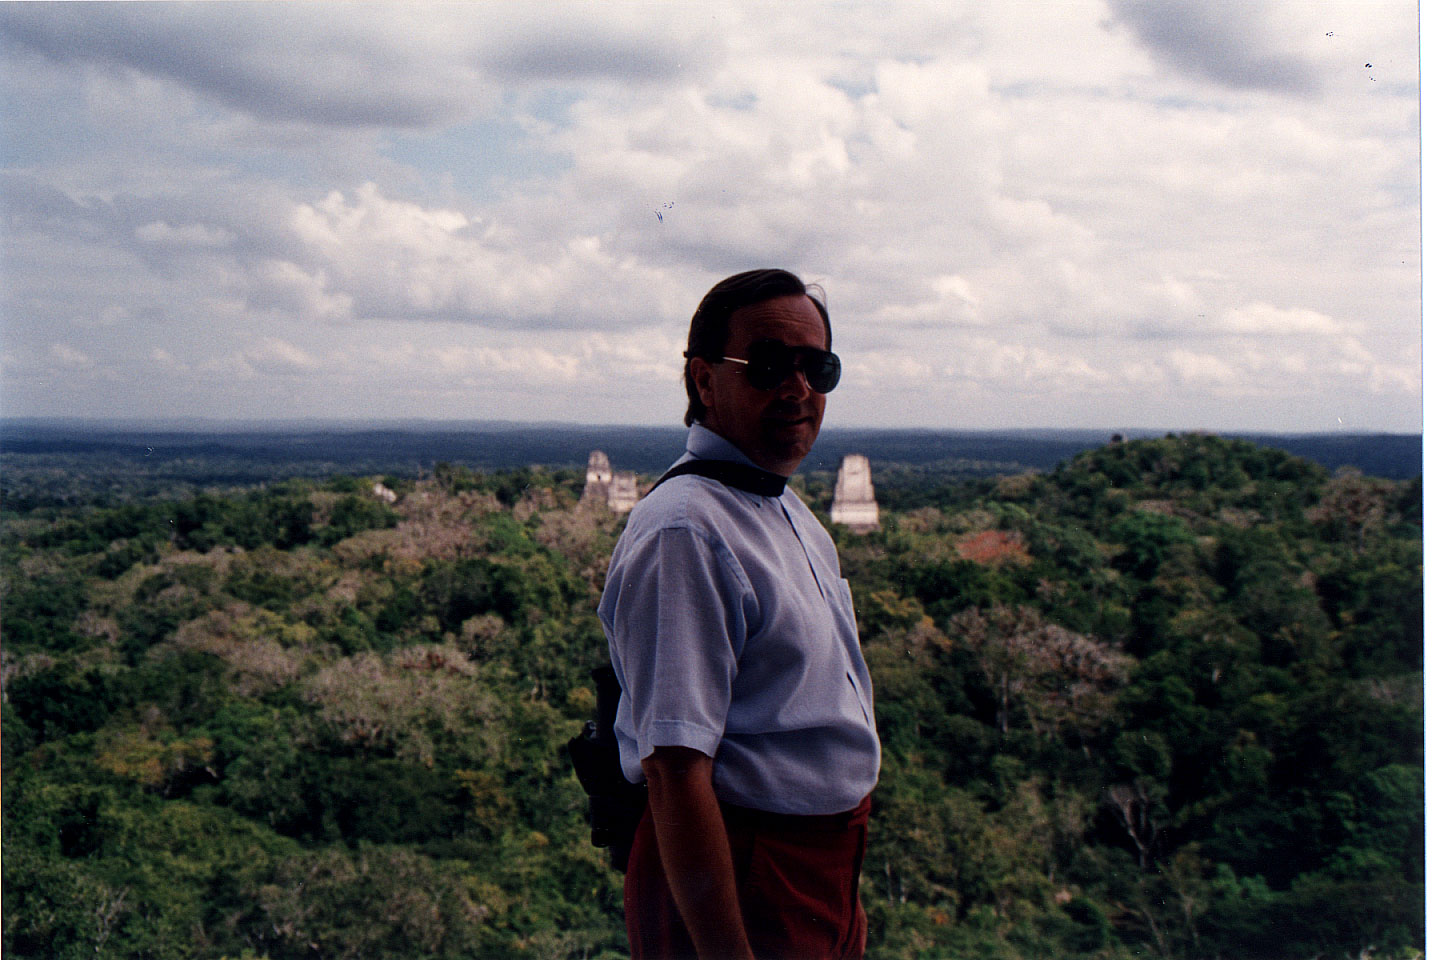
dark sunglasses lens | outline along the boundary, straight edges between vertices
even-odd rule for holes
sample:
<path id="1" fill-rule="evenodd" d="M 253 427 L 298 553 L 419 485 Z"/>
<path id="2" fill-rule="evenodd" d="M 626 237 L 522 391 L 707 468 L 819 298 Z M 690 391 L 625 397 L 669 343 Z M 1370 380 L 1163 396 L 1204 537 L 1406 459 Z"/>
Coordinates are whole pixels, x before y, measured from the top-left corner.
<path id="1" fill-rule="evenodd" d="M 798 365 L 811 389 L 821 393 L 828 393 L 837 385 L 840 374 L 840 361 L 833 353 L 812 348 L 792 348 L 778 342 L 766 340 L 752 345 L 746 370 L 750 384 L 759 390 L 771 390 L 779 387 Z"/>
<path id="2" fill-rule="evenodd" d="M 841 366 L 839 358 L 833 353 L 817 351 L 806 356 L 803 368 L 806 378 L 812 389 L 822 394 L 832 391 L 837 385 L 840 378 Z"/>
<path id="3" fill-rule="evenodd" d="M 747 376 L 753 387 L 762 390 L 771 390 L 779 386 L 793 368 L 793 358 L 788 348 L 776 341 L 765 340 L 753 344 L 750 350 L 746 370 Z"/>

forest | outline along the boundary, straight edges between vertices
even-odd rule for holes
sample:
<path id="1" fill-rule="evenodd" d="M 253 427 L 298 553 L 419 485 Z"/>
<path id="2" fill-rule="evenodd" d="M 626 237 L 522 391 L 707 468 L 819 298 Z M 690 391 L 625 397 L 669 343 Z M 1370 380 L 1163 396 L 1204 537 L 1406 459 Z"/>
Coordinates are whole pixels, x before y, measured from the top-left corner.
<path id="1" fill-rule="evenodd" d="M 584 796 L 563 749 L 595 706 L 589 672 L 606 658 L 595 608 L 622 517 L 581 499 L 580 468 L 483 469 L 442 463 L 407 476 L 338 475 L 180 489 L 86 483 L 86 498 L 46 496 L 66 484 L 62 468 L 10 476 L 0 508 L 0 647 L 3 667 L 3 952 L 9 958 L 623 958 L 620 875 L 589 842 Z M 1053 470 L 942 479 L 876 462 L 880 531 L 832 529 L 855 599 L 884 751 L 862 887 L 874 960 L 909 958 L 1371 958 L 1417 958 L 1423 946 L 1421 496 L 1419 479 L 1391 480 L 1316 463 L 1248 440 L 1182 434 L 1115 443 L 1080 453 Z M 826 524 L 834 474 L 813 471 L 791 481 Z"/>

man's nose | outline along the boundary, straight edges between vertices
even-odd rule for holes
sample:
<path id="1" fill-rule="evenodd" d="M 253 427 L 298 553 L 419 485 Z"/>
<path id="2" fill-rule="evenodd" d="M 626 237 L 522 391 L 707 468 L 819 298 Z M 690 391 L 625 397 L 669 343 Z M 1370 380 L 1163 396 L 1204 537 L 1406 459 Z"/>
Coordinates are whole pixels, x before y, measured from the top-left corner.
<path id="1" fill-rule="evenodd" d="M 782 397 L 788 400 L 802 400 L 813 391 L 799 364 L 794 364 L 780 384 L 779 391 Z"/>

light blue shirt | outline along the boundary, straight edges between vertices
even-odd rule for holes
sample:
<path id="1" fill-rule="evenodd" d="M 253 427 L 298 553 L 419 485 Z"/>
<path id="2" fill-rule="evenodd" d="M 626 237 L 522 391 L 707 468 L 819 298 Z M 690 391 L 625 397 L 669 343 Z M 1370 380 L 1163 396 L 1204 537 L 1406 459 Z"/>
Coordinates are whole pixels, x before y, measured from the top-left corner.
<path id="1" fill-rule="evenodd" d="M 599 612 L 622 691 L 616 723 L 623 770 L 633 783 L 644 780 L 640 762 L 659 746 L 687 746 L 714 758 L 714 787 L 720 800 L 748 807 L 790 814 L 829 814 L 852 809 L 875 787 L 882 753 L 875 729 L 871 680 L 860 650 L 849 585 L 841 576 L 833 540 L 796 494 L 787 488 L 780 498 L 750 494 L 701 476 L 685 475 L 668 480 L 634 507 L 612 557 Z M 690 428 L 684 460 L 700 458 L 750 463 L 736 447 L 698 423 Z"/>

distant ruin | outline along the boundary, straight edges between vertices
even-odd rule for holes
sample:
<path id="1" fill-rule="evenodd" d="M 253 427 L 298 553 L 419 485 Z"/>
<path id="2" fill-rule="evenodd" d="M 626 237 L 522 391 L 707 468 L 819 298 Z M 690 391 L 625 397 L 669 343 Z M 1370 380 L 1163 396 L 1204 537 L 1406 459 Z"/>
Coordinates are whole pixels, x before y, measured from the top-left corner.
<path id="1" fill-rule="evenodd" d="M 858 532 L 867 532 L 879 529 L 879 513 L 872 483 L 870 465 L 866 455 L 850 454 L 844 457 L 837 478 L 830 519 L 835 523 L 845 525 Z"/>
<path id="2" fill-rule="evenodd" d="M 596 450 L 590 453 L 585 485 L 581 499 L 581 503 L 602 503 L 611 511 L 617 513 L 628 513 L 637 501 L 637 486 L 635 474 L 629 471 L 613 472 L 606 453 Z"/>

